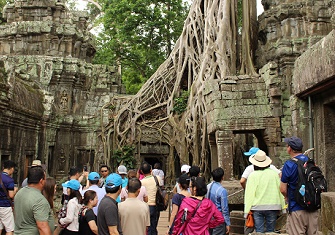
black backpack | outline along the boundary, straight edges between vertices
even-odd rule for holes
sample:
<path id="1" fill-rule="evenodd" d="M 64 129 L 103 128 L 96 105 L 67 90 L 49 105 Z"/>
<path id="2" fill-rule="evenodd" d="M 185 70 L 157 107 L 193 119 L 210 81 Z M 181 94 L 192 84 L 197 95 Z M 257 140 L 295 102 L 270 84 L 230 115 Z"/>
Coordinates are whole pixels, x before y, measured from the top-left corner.
<path id="1" fill-rule="evenodd" d="M 321 192 L 327 192 L 327 182 L 320 168 L 315 164 L 314 160 L 308 157 L 308 159 L 306 162 L 296 158 L 290 159 L 298 165 L 298 179 L 296 188 L 294 193 L 296 202 L 307 211 L 315 211 L 321 207 Z M 300 191 L 305 191 L 303 192 Z"/>

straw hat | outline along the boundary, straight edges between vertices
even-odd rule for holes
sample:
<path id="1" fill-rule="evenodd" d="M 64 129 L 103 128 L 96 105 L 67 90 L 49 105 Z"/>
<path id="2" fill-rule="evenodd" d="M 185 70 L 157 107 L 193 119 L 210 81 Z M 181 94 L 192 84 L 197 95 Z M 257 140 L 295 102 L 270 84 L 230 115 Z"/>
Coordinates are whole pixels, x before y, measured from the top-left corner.
<path id="1" fill-rule="evenodd" d="M 249 160 L 253 165 L 260 167 L 264 167 L 269 166 L 272 162 L 272 160 L 268 157 L 264 151 L 260 150 L 258 150 L 255 154 L 250 157 Z"/>

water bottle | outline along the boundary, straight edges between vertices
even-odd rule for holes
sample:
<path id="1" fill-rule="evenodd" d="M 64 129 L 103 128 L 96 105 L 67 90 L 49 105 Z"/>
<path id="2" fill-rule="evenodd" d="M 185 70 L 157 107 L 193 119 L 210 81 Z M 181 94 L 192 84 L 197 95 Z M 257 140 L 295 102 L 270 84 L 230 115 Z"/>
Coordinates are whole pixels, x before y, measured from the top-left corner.
<path id="1" fill-rule="evenodd" d="M 305 185 L 301 185 L 301 189 L 300 187 L 299 192 L 303 197 L 305 194 Z"/>

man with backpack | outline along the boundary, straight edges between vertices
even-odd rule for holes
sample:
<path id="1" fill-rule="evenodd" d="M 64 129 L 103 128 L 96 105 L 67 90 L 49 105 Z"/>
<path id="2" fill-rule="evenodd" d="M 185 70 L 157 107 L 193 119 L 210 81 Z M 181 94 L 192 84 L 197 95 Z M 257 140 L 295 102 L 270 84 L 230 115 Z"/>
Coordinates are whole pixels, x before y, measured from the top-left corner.
<path id="1" fill-rule="evenodd" d="M 318 213 L 317 208 L 321 205 L 316 205 L 312 208 L 310 208 L 302 202 L 310 195 L 306 194 L 315 193 L 314 197 L 321 197 L 319 191 L 316 195 L 314 190 L 305 190 L 308 186 L 307 179 L 300 168 L 306 167 L 308 162 L 312 162 L 315 168 L 319 169 L 309 157 L 302 154 L 303 143 L 300 138 L 294 136 L 289 138 L 285 138 L 284 141 L 287 145 L 287 153 L 290 155 L 291 159 L 285 162 L 282 172 L 280 187 L 280 191 L 284 196 L 288 203 L 288 207 L 287 230 L 288 234 L 306 234 L 308 235 L 317 234 L 318 222 Z M 316 204 L 313 202 L 308 202 L 311 204 Z M 322 183 L 325 183 L 324 177 Z M 303 197 L 303 201 L 299 199 Z M 305 182 L 302 185 L 301 181 Z M 322 175 L 321 171 L 319 170 L 321 175 Z"/>

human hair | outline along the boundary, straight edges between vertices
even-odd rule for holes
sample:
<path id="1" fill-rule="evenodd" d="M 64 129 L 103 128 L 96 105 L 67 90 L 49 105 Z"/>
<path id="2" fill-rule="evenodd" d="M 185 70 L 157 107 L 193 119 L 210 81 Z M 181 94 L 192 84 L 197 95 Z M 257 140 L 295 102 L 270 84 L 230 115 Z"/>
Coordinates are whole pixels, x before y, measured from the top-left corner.
<path id="1" fill-rule="evenodd" d="M 161 169 L 161 166 L 159 162 L 158 162 L 154 164 L 154 169 Z"/>
<path id="2" fill-rule="evenodd" d="M 270 167 L 270 165 L 263 167 L 261 167 L 254 165 L 254 170 L 256 171 L 263 170 Z"/>
<path id="3" fill-rule="evenodd" d="M 47 177 L 45 183 L 43 187 L 42 193 L 49 203 L 51 209 L 53 208 L 54 202 L 54 198 L 55 190 L 56 180 L 54 178 L 50 177 Z"/>
<path id="4" fill-rule="evenodd" d="M 143 162 L 141 165 L 141 170 L 143 174 L 149 174 L 151 170 L 151 165 L 148 163 L 147 162 Z"/>
<path id="5" fill-rule="evenodd" d="M 28 184 L 37 184 L 39 183 L 41 179 L 45 179 L 45 173 L 42 167 L 40 166 L 33 166 L 28 169 L 28 175 L 27 180 Z"/>
<path id="6" fill-rule="evenodd" d="M 200 173 L 200 167 L 195 165 L 193 165 L 189 170 L 189 176 L 192 177 L 197 177 Z"/>
<path id="7" fill-rule="evenodd" d="M 78 191 L 80 190 L 75 190 L 71 188 L 68 189 L 70 189 L 69 200 L 73 199 L 71 198 L 76 198 L 78 199 L 78 203 L 81 204 L 82 202 L 82 196 L 80 192 Z"/>
<path id="8" fill-rule="evenodd" d="M 212 176 L 214 181 L 217 182 L 221 182 L 222 178 L 224 175 L 224 171 L 221 167 L 217 167 L 219 168 L 214 169 L 211 173 Z"/>
<path id="9" fill-rule="evenodd" d="M 91 186 L 92 185 L 97 185 L 99 182 L 99 180 L 89 180 Z"/>
<path id="10" fill-rule="evenodd" d="M 84 194 L 84 195 L 82 203 L 87 206 L 90 200 L 94 200 L 95 196 L 96 198 L 97 193 L 95 191 L 91 190 L 87 190 Z"/>
<path id="11" fill-rule="evenodd" d="M 194 188 L 194 187 L 196 188 L 196 192 L 195 196 L 205 196 L 207 192 L 207 187 L 206 182 L 204 177 L 192 177 L 191 180 L 191 187 Z"/>
<path id="12" fill-rule="evenodd" d="M 78 173 L 80 173 L 80 171 L 78 167 L 74 166 L 73 165 L 70 169 L 69 174 L 69 176 L 74 176 Z"/>
<path id="13" fill-rule="evenodd" d="M 120 184 L 119 186 L 117 186 L 113 188 L 105 187 L 106 194 L 107 193 L 113 194 L 117 193 L 121 186 Z"/>
<path id="14" fill-rule="evenodd" d="M 129 179 L 133 178 L 137 178 L 137 174 L 136 170 L 131 169 L 131 170 L 128 171 L 127 178 Z"/>
<path id="15" fill-rule="evenodd" d="M 99 169 L 100 172 L 102 168 L 107 168 L 108 171 L 109 169 L 110 168 L 106 165 L 101 165 Z"/>
<path id="16" fill-rule="evenodd" d="M 142 185 L 140 180 L 136 178 L 132 178 L 128 180 L 128 193 L 136 193 L 138 190 L 139 189 L 141 188 L 141 184 Z"/>
<path id="17" fill-rule="evenodd" d="M 4 169 L 8 169 L 8 170 L 14 167 L 14 169 L 17 165 L 14 161 L 10 160 L 6 160 L 5 162 L 4 160 L 3 167 Z"/>

